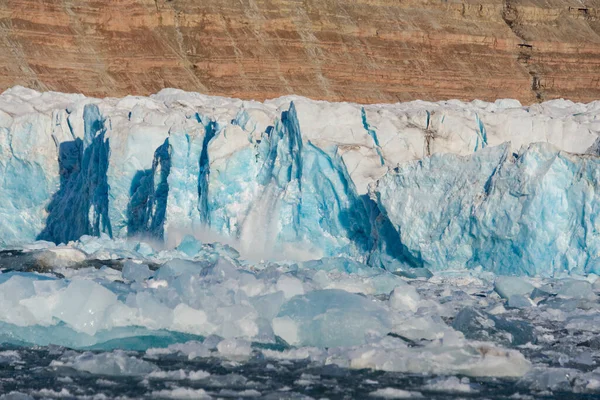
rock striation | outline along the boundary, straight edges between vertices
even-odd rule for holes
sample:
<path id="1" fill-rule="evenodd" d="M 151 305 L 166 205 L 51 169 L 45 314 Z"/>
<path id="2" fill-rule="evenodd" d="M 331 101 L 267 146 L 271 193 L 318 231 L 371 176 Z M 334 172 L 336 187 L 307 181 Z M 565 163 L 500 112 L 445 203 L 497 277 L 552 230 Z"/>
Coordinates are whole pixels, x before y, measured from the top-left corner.
<path id="1" fill-rule="evenodd" d="M 0 6 L 0 90 L 19 85 L 43 91 L 79 92 L 95 97 L 151 94 L 169 86 L 209 94 L 260 100 L 291 94 L 326 100 L 371 103 L 415 100 L 515 98 L 525 103 L 562 97 L 585 102 L 600 98 L 600 0 L 247 0 L 233 1 L 211 0 L 2 0 Z"/>

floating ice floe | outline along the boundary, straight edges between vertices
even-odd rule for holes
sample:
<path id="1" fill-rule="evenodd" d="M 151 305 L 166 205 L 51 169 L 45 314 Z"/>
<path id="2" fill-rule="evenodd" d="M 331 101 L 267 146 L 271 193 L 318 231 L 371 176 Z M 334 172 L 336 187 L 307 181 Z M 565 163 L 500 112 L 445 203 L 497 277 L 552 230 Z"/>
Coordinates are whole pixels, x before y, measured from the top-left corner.
<path id="1" fill-rule="evenodd" d="M 429 278 L 408 278 L 347 259 L 329 258 L 308 262 L 248 262 L 227 247 L 204 242 L 192 257 L 175 249 L 155 251 L 146 258 L 133 250 L 140 243 L 100 239 L 111 253 L 137 256 L 133 258 L 96 258 L 91 254 L 74 266 L 57 259 L 55 265 L 14 262 L 37 258 L 48 249 L 27 250 L 2 257 L 3 270 L 0 274 L 0 296 L 5 307 L 0 308 L 0 340 L 5 343 L 67 346 L 84 352 L 63 353 L 51 366 L 101 375 L 124 375 L 185 381 L 209 379 L 209 375 L 160 370 L 153 361 L 172 355 L 190 360 L 219 359 L 238 364 L 258 359 L 354 369 L 367 369 L 432 376 L 519 379 L 519 387 L 553 391 L 563 386 L 550 380 L 557 363 L 571 369 L 579 391 L 593 393 L 600 389 L 597 374 L 592 371 L 600 355 L 600 344 L 595 343 L 600 313 L 592 278 L 536 278 L 508 287 L 508 280 L 485 271 L 442 271 Z M 477 384 L 440 378 L 423 385 L 424 393 L 439 391 L 469 393 L 477 392 Z M 508 306 L 515 294 L 535 298 L 535 306 L 522 309 Z M 65 247 L 75 249 L 94 248 L 90 237 Z M 20 361 L 18 353 L 0 353 L 9 365 Z M 118 349 L 145 350 L 144 359 Z M 105 350 L 98 354 L 84 350 Z"/>

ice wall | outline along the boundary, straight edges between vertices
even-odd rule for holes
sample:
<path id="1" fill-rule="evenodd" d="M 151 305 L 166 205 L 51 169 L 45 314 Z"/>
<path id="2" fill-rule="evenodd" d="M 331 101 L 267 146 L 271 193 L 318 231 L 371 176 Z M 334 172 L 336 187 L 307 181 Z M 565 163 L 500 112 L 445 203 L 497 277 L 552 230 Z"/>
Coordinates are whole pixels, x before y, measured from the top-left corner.
<path id="1" fill-rule="evenodd" d="M 438 155 L 398 167 L 379 181 L 374 189 L 380 208 L 400 234 L 402 242 L 414 257 L 422 261 L 423 265 L 435 270 L 482 266 L 498 274 L 552 275 L 564 271 L 581 273 L 600 272 L 600 203 L 596 193 L 600 190 L 600 159 L 594 155 L 575 155 L 560 151 L 548 144 L 536 143 L 522 148 L 518 153 L 512 153 L 509 144 L 484 149 L 469 156 Z"/>
<path id="2" fill-rule="evenodd" d="M 595 271 L 595 155 L 579 156 L 567 153 L 597 153 L 600 103 L 576 104 L 561 100 L 525 107 L 509 99 L 493 103 L 448 101 L 435 103 L 418 102 L 365 106 L 314 101 L 299 97 L 285 97 L 261 103 L 214 97 L 168 89 L 152 96 L 98 99 L 55 93 L 41 93 L 15 86 L 0 95 L 0 247 L 9 247 L 39 239 L 65 243 L 86 234 L 119 237 L 146 235 L 174 243 L 185 233 L 215 233 L 235 244 L 248 257 L 307 259 L 344 255 L 377 267 L 425 266 L 436 269 L 482 266 L 501 273 L 549 273 L 562 269 Z M 368 187 L 383 177 L 369 193 Z"/>

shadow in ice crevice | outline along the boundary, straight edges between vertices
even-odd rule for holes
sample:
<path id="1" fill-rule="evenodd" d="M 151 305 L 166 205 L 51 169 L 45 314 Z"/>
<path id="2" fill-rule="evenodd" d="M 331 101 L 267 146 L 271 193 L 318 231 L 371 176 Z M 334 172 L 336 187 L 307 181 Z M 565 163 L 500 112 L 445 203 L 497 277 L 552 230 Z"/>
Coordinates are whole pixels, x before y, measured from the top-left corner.
<path id="1" fill-rule="evenodd" d="M 130 198 L 127 209 L 128 225 L 128 236 L 143 235 L 147 235 L 162 240 L 164 237 L 164 224 L 166 217 L 167 202 L 169 189 L 168 180 L 171 164 L 170 152 L 168 138 L 155 152 L 152 169 L 139 170 L 134 177 L 130 189 Z"/>
<path id="2" fill-rule="evenodd" d="M 60 177 L 60 188 L 53 196 L 47 208 L 48 214 L 45 229 L 38 235 L 37 240 L 47 240 L 59 244 L 75 240 L 84 235 L 90 235 L 99 236 L 102 232 L 112 237 L 112 229 L 108 213 L 108 198 L 109 188 L 107 174 L 109 162 L 110 147 L 109 139 L 105 138 L 106 131 L 103 120 L 96 105 L 86 105 L 84 111 L 85 136 L 83 140 L 79 138 L 73 140 L 60 143 L 58 160 Z"/>

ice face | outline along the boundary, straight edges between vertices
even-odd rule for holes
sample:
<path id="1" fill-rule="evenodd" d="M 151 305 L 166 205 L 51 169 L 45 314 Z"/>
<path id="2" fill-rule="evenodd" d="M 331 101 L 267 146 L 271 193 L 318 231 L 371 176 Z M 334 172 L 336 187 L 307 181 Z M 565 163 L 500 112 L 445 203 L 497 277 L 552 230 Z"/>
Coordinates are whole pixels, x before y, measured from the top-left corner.
<path id="1" fill-rule="evenodd" d="M 597 173 L 599 161 L 597 157 L 572 155 L 558 150 L 546 144 L 533 144 L 512 155 L 507 145 L 483 149 L 470 156 L 440 155 L 401 166 L 378 182 L 374 191 L 381 208 L 397 230 L 410 255 L 432 270 L 481 267 L 499 274 L 555 275 L 566 271 L 579 274 L 598 272 L 596 231 L 598 200 L 593 194 L 600 183 Z"/>
<path id="2" fill-rule="evenodd" d="M 599 127 L 595 118 L 599 102 L 583 105 L 558 100 L 524 108 L 508 100 L 493 103 L 419 102 L 367 106 L 320 102 L 298 97 L 286 97 L 262 103 L 212 97 L 169 89 L 152 96 L 102 100 L 55 93 L 40 93 L 16 86 L 0 95 L 0 174 L 4 182 L 0 190 L 0 246 L 11 247 L 41 239 L 63 244 L 87 235 L 120 238 L 149 237 L 150 244 L 133 250 L 149 255 L 165 243 L 173 248 L 186 235 L 191 235 L 179 250 L 189 256 L 203 243 L 219 240 L 238 248 L 247 259 L 293 260 L 300 261 L 341 256 L 391 270 L 412 271 L 423 266 L 431 270 L 481 267 L 502 274 L 555 274 L 567 271 L 579 273 L 597 271 L 595 225 L 596 156 L 595 152 Z M 369 185 L 378 183 L 367 196 Z"/>

